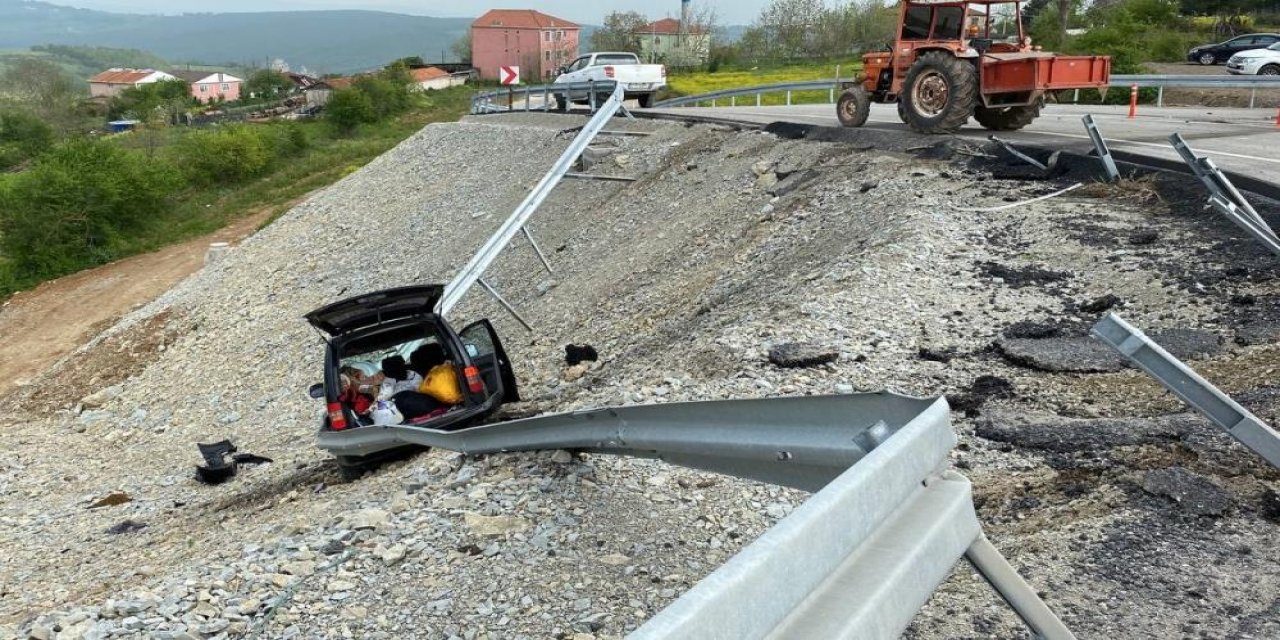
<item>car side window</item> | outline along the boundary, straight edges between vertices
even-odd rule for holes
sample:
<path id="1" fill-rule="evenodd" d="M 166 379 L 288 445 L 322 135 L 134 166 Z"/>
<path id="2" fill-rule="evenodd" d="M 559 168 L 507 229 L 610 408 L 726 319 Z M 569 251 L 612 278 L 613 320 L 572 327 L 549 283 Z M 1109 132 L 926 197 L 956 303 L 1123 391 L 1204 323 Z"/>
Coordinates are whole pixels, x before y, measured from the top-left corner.
<path id="1" fill-rule="evenodd" d="M 1274 36 L 1257 36 L 1255 40 L 1254 44 L 1264 45 L 1268 45 L 1276 43 L 1278 39 Z"/>
<path id="2" fill-rule="evenodd" d="M 1253 43 L 1253 37 L 1249 36 L 1234 39 L 1227 42 L 1227 46 L 1245 46 Z"/>
<path id="3" fill-rule="evenodd" d="M 568 69 L 569 72 L 575 72 L 580 70 L 584 68 L 589 59 L 589 58 L 584 57 L 576 60 L 572 63 Z"/>

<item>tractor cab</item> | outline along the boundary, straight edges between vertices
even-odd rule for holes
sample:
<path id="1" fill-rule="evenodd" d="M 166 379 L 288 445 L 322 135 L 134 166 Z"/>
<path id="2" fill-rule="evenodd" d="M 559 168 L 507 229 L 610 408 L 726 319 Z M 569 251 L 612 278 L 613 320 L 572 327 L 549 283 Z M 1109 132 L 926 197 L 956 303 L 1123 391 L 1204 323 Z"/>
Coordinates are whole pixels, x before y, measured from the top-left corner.
<path id="1" fill-rule="evenodd" d="M 863 79 L 842 94 L 837 113 L 845 126 L 860 126 L 866 122 L 871 102 L 898 103 L 899 118 L 921 133 L 948 133 L 956 131 L 972 117 L 989 130 L 1009 130 L 1024 127 L 1038 115 L 1047 91 L 1105 86 L 1109 82 L 1110 59 L 1104 56 L 1061 56 L 1039 50 L 1026 35 L 1021 22 L 1021 2 L 1010 0 L 976 0 L 968 2 L 949 0 L 903 0 L 896 35 L 890 51 L 865 54 Z"/>

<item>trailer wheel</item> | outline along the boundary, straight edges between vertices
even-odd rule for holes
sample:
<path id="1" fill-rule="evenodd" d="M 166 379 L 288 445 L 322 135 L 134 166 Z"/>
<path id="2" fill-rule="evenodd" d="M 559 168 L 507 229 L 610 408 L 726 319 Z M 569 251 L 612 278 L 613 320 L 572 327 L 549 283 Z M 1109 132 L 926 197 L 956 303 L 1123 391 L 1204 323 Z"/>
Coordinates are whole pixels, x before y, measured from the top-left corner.
<path id="1" fill-rule="evenodd" d="M 642 94 L 638 97 L 638 101 L 640 108 L 652 108 L 656 101 L 656 93 L 645 93 L 647 94 Z"/>
<path id="2" fill-rule="evenodd" d="M 841 94 L 837 104 L 837 116 L 843 127 L 861 127 L 868 120 L 870 107 L 870 96 L 862 87 L 856 86 L 848 89 Z"/>
<path id="3" fill-rule="evenodd" d="M 1040 104 L 1026 106 L 1006 107 L 978 107 L 974 114 L 975 120 L 985 128 L 994 131 L 1011 131 L 1020 129 L 1030 124 L 1040 113 Z"/>
<path id="4" fill-rule="evenodd" d="M 900 99 L 903 103 L 908 125 L 915 131 L 928 134 L 951 133 L 961 128 L 973 114 L 978 100 L 978 79 L 975 65 L 938 50 L 923 53 L 910 68 L 905 76 L 903 93 Z"/>

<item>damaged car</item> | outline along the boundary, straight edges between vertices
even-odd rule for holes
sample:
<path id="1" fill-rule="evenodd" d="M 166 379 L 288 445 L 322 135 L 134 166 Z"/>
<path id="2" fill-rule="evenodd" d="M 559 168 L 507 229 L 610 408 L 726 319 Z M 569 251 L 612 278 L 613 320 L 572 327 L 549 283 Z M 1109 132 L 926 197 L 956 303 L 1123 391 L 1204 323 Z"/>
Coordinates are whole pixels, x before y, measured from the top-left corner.
<path id="1" fill-rule="evenodd" d="M 445 291 L 445 285 L 434 284 L 403 287 L 368 293 L 330 304 L 306 315 L 306 320 L 323 334 L 326 342 L 322 382 L 312 385 L 310 395 L 327 403 L 321 421 L 321 432 L 329 438 L 366 429 L 409 426 L 441 430 L 460 429 L 494 414 L 503 404 L 520 400 L 512 365 L 491 322 L 482 319 L 457 331 L 435 310 Z M 338 458 L 342 468 L 362 467 L 366 460 Z M 420 380 L 435 386 L 429 390 Z"/>

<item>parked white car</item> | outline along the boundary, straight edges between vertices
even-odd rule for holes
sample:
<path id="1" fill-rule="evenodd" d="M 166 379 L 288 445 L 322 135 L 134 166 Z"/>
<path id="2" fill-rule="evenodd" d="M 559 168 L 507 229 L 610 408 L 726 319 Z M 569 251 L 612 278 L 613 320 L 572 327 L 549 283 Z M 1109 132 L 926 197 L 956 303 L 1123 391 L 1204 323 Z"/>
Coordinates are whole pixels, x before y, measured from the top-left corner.
<path id="1" fill-rule="evenodd" d="M 626 85 L 626 99 L 637 99 L 642 108 L 651 107 L 655 102 L 657 92 L 666 86 L 666 66 L 656 64 L 641 64 L 637 54 L 620 52 L 604 52 L 583 55 L 561 69 L 553 84 L 575 84 L 591 82 L 620 82 Z M 587 102 L 590 98 L 589 91 L 584 88 L 557 95 L 557 105 L 561 111 L 567 110 L 569 102 Z M 597 99 L 603 94 L 598 94 Z"/>
<path id="2" fill-rule="evenodd" d="M 1226 65 L 1228 73 L 1240 75 L 1257 75 L 1280 76 L 1280 42 L 1265 48 L 1242 51 L 1233 55 Z"/>

